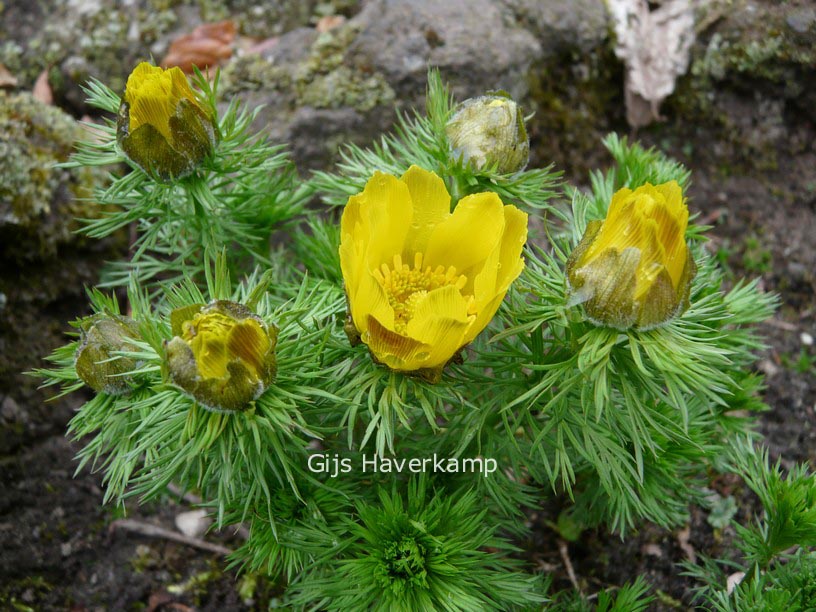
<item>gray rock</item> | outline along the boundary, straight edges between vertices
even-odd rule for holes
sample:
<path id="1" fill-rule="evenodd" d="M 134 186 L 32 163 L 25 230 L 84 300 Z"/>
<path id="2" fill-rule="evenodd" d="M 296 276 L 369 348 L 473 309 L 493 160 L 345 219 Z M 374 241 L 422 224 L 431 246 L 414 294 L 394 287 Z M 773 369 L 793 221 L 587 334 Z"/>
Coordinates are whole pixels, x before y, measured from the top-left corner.
<path id="1" fill-rule="evenodd" d="M 5 423 L 13 423 L 22 421 L 25 415 L 20 409 L 18 403 L 10 396 L 6 396 L 0 404 L 0 418 L 2 418 Z"/>
<path id="2" fill-rule="evenodd" d="M 607 35 L 603 7 L 587 0 L 581 16 L 577 18 L 582 27 L 570 37 L 569 11 L 550 1 L 543 4 L 486 0 L 438 2 L 431 0 L 368 0 L 359 13 L 343 25 L 321 35 L 308 28 L 295 29 L 281 36 L 277 43 L 263 53 L 233 59 L 224 72 L 225 94 L 238 94 L 249 106 L 266 105 L 257 118 L 258 127 L 265 126 L 274 140 L 291 143 L 296 163 L 303 169 L 325 167 L 335 160 L 338 147 L 343 142 L 367 143 L 392 127 L 396 111 L 423 106 L 428 66 L 438 67 L 458 99 L 474 97 L 494 89 L 504 89 L 523 104 L 530 96 L 531 74 L 542 69 L 541 60 L 546 58 L 539 40 L 546 32 L 559 32 L 557 46 L 551 34 L 547 43 L 548 54 L 595 44 Z"/>
<path id="3" fill-rule="evenodd" d="M 801 7 L 792 10 L 786 17 L 786 23 L 792 30 L 798 34 L 805 34 L 809 32 L 816 31 L 816 9 L 812 7 Z"/>
<path id="4" fill-rule="evenodd" d="M 605 43 L 609 36 L 609 23 L 608 14 L 603 0 L 574 0 L 567 2 L 556 0 L 503 0 L 503 4 L 507 6 L 521 23 L 535 35 L 541 46 L 545 57 L 556 55 L 568 51 L 576 50 L 582 53 L 587 53 Z"/>
<path id="5" fill-rule="evenodd" d="M 410 2 L 395 0 L 370 0 L 353 20 L 360 28 L 360 33 L 349 49 L 349 59 L 358 70 L 373 70 L 383 73 L 401 101 L 415 103 L 421 99 L 428 65 L 438 66 L 460 97 L 470 97 L 484 93 L 488 89 L 504 89 L 519 99 L 527 94 L 527 75 L 531 65 L 542 57 L 542 49 L 536 36 L 519 23 L 511 10 L 495 0 L 452 0 L 445 2 L 434 0 L 418 0 Z"/>

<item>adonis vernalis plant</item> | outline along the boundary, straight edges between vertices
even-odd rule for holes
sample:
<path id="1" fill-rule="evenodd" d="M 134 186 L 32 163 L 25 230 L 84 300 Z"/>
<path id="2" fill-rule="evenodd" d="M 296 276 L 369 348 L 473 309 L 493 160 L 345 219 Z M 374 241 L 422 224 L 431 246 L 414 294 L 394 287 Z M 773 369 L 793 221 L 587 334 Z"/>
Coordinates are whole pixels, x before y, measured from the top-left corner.
<path id="1" fill-rule="evenodd" d="M 217 112 L 217 73 L 213 81 L 143 64 L 134 69 L 122 98 L 95 80 L 88 87 L 91 103 L 120 117 L 103 127 L 103 141 L 79 143 L 74 165 L 127 164 L 96 197 L 106 210 L 84 230 L 100 237 L 132 223 L 136 233 L 133 258 L 109 270 L 103 281 L 129 286 L 127 317 L 114 296 L 90 290 L 93 315 L 75 322 L 79 339 L 56 351 L 39 375 L 67 393 L 86 385 L 97 394 L 72 419 L 68 432 L 85 443 L 79 462 L 104 471 L 105 500 L 160 499 L 169 489 L 198 492 L 221 526 L 243 523 L 249 536 L 230 556 L 231 566 L 274 578 L 285 604 L 304 609 L 499 610 L 588 606 L 579 593 L 550 593 L 551 577 L 528 561 L 529 513 L 557 506 L 564 510 L 550 522 L 575 540 L 586 527 L 603 525 L 623 536 L 646 520 L 667 528 L 681 524 L 715 472 L 736 464 L 767 499 L 768 521 L 741 533 L 755 577 L 744 590 L 783 589 L 794 578 L 768 570 L 784 544 L 810 545 L 812 533 L 803 526 L 814 501 L 798 472 L 789 487 L 774 476 L 752 481 L 749 436 L 763 381 L 750 367 L 761 344 L 754 325 L 772 314 L 776 300 L 748 281 L 726 288 L 722 272 L 704 249 L 705 227 L 695 225 L 687 170 L 663 155 L 610 135 L 604 143 L 616 161 L 612 170 L 591 174 L 589 193 L 561 184 L 552 167 L 528 168 L 529 143 L 520 106 L 500 91 L 456 104 L 435 70 L 429 72 L 427 112 L 401 117 L 395 132 L 369 148 L 347 145 L 335 172 L 317 172 L 296 187 L 293 169 L 282 148 L 249 131 L 254 112 L 230 102 L 222 115 Z M 616 591 L 597 594 L 603 609 L 640 610 L 652 600 L 647 582 L 640 577 Z M 292 240 L 269 246 L 272 229 L 288 229 Z M 697 574 L 716 585 L 715 564 Z M 803 553 L 795 561 L 812 571 L 812 559 Z M 324 204 L 304 208 L 312 194 Z"/>

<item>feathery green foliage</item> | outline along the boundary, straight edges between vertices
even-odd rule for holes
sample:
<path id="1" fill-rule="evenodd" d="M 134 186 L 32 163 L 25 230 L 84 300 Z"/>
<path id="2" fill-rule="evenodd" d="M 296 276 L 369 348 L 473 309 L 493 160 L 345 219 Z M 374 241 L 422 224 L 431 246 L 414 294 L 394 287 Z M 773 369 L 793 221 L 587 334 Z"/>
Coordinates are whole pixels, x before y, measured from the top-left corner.
<path id="1" fill-rule="evenodd" d="M 766 449 L 758 450 L 749 438 L 736 441 L 730 454 L 731 469 L 741 476 L 749 487 L 758 496 L 765 514 L 746 526 L 734 523 L 738 539 L 737 544 L 744 556 L 742 562 L 724 561 L 704 558 L 701 565 L 683 563 L 687 574 L 702 583 L 696 590 L 697 598 L 706 608 L 723 612 L 734 612 L 747 609 L 767 611 L 783 609 L 801 611 L 816 608 L 816 553 L 809 550 L 816 546 L 816 478 L 805 465 L 795 465 L 784 476 L 779 462 L 771 466 Z M 735 580 L 727 589 L 727 570 Z"/>
<path id="2" fill-rule="evenodd" d="M 711 472 L 732 464 L 761 498 L 768 517 L 739 530 L 749 576 L 731 597 L 720 590 L 725 564 L 709 560 L 689 571 L 706 582 L 700 593 L 714 606 L 782 600 L 782 592 L 805 605 L 814 597 L 802 576 L 812 576 L 814 561 L 804 550 L 788 556 L 788 547 L 816 545 L 812 478 L 800 469 L 785 477 L 752 452 L 751 414 L 763 409 L 761 376 L 749 370 L 762 343 L 755 325 L 772 314 L 777 300 L 748 280 L 728 286 L 716 261 L 705 252 L 705 226 L 689 226 L 686 236 L 698 268 L 686 310 L 657 329 L 621 331 L 597 325 L 570 298 L 565 264 L 591 221 L 604 219 L 615 191 L 674 180 L 687 189 L 689 170 L 662 154 L 611 134 L 604 142 L 615 162 L 611 170 L 591 173 L 589 194 L 561 184 L 552 166 L 504 174 L 489 166 L 478 170 L 451 149 L 445 127 L 457 106 L 436 70 L 430 70 L 425 112 L 401 117 L 394 133 L 367 148 L 347 145 L 335 172 L 318 172 L 297 186 L 286 154 L 249 130 L 255 114 L 231 102 L 217 123 L 218 145 L 196 171 L 181 180 L 159 182 L 133 165 L 96 195 L 103 215 L 86 223 L 85 232 L 98 238 L 132 225 L 137 233 L 133 258 L 112 266 L 103 284 L 129 284 L 128 310 L 139 336 L 96 365 L 134 364 L 116 375 L 126 382 L 123 394 L 100 392 L 71 419 L 69 434 L 85 441 L 79 464 L 103 471 L 106 503 L 137 495 L 146 500 L 163 497 L 171 485 L 198 492 L 221 526 L 245 524 L 250 536 L 230 557 L 231 568 L 266 573 L 285 588 L 284 601 L 301 609 L 466 610 L 591 609 L 590 599 L 575 593 L 547 594 L 551 581 L 529 565 L 513 542 L 529 540 L 529 514 L 544 505 L 562 508 L 576 539 L 586 527 L 604 525 L 624 536 L 646 520 L 669 528 L 685 521 L 689 505 L 705 498 Z M 445 182 L 454 208 L 462 196 L 490 190 L 544 222 L 545 236 L 532 223 L 525 268 L 487 329 L 433 380 L 388 369 L 346 336 L 347 306 L 340 260 L 339 208 L 378 171 L 401 176 L 412 164 L 437 173 Z M 239 411 L 213 412 L 172 381 L 167 346 L 179 332 L 172 313 L 197 311 L 216 299 L 243 304 L 269 328 L 276 327 L 275 378 Z M 87 320 L 76 321 L 79 338 L 53 353 L 50 367 L 35 373 L 67 394 L 84 386 L 76 362 Z M 80 143 L 72 165 L 113 165 L 128 162 L 118 149 L 114 124 L 109 120 L 98 141 Z M 652 601 L 647 582 L 638 577 L 630 585 L 598 592 L 595 610 L 642 610 Z M 201 348 L 197 357 L 217 361 L 226 350 L 240 355 L 226 370 L 243 374 L 254 353 L 245 335 Z M 87 86 L 92 105 L 116 114 L 121 100 L 100 82 Z M 94 289 L 89 294 L 95 316 L 122 317 L 116 298 Z M 211 86 L 200 72 L 195 79 L 204 103 L 215 113 L 217 77 Z M 270 246 L 270 234 L 276 227 L 290 230 L 287 241 Z M 313 193 L 327 205 L 305 211 L 304 203 Z"/>
<path id="3" fill-rule="evenodd" d="M 214 150 L 190 176 L 167 182 L 156 181 L 127 158 L 118 146 L 115 121 L 109 118 L 103 126 L 92 125 L 94 139 L 77 143 L 77 151 L 65 167 L 129 164 L 130 172 L 121 175 L 109 174 L 109 185 L 93 194 L 100 208 L 98 217 L 84 220 L 82 231 L 92 237 L 100 239 L 124 228 L 135 227 L 137 237 L 131 246 L 131 260 L 110 264 L 99 286 L 127 285 L 132 273 L 143 288 L 153 282 L 175 283 L 201 272 L 208 263 L 204 256 L 228 246 L 236 263 L 243 263 L 243 270 L 251 270 L 254 264 L 247 265 L 247 261 L 268 262 L 268 242 L 271 231 L 299 216 L 312 193 L 307 185 L 297 183 L 295 170 L 283 146 L 270 144 L 263 133 L 252 133 L 251 126 L 259 110 L 242 109 L 234 99 L 219 117 L 216 105 L 219 76 L 217 72 L 212 84 L 198 71 L 194 80 L 203 101 L 215 118 L 217 144 Z M 90 105 L 117 116 L 120 98 L 102 83 L 92 79 L 85 89 Z"/>

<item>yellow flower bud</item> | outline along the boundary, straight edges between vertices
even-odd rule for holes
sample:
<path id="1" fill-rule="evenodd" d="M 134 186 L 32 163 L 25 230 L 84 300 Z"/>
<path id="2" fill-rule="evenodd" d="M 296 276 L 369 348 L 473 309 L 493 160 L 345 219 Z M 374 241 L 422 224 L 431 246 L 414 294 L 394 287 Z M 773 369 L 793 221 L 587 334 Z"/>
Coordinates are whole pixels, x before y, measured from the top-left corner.
<path id="1" fill-rule="evenodd" d="M 126 374 L 139 366 L 133 359 L 115 354 L 116 352 L 137 350 L 135 345 L 129 341 L 139 339 L 139 327 L 133 319 L 122 316 L 95 315 L 80 322 L 80 341 L 76 356 L 75 369 L 80 379 L 97 392 L 102 392 L 112 395 L 122 395 L 130 392 L 133 379 Z"/>
<path id="2" fill-rule="evenodd" d="M 524 118 L 520 107 L 508 95 L 488 95 L 464 101 L 446 125 L 446 131 L 454 156 L 460 156 L 477 170 L 481 170 L 487 166 L 496 165 L 496 170 L 501 173 L 510 173 L 525 169 L 529 158 L 529 141 L 524 125 Z"/>
<path id="3" fill-rule="evenodd" d="M 368 181 L 363 192 L 349 198 L 342 217 L 340 255 L 350 313 L 350 323 L 345 326 L 352 342 L 361 341 L 367 345 L 374 359 L 393 370 L 416 373 L 431 381 L 438 380 L 445 365 L 450 361 L 485 328 L 496 312 L 511 282 L 518 277 L 525 264 L 520 255 L 527 236 L 527 215 L 512 205 L 504 205 L 497 194 L 490 192 L 469 195 L 459 201 L 454 211 L 450 212 L 451 198 L 442 179 L 433 173 L 413 166 L 400 179 L 378 172 Z"/>
<path id="4" fill-rule="evenodd" d="M 623 188 L 614 194 L 605 221 L 590 221 L 581 241 L 567 260 L 567 272 L 571 293 L 570 304 L 583 303 L 589 318 L 598 324 L 620 329 L 634 328 L 644 330 L 659 326 L 688 308 L 690 286 L 697 269 L 685 240 L 689 213 L 680 187 L 675 180 L 656 186 L 646 184 L 634 190 Z"/>
<path id="5" fill-rule="evenodd" d="M 146 172 L 162 180 L 178 178 L 189 175 L 205 157 L 212 152 L 215 142 L 215 131 L 212 117 L 197 98 L 183 72 L 177 66 L 166 70 L 143 62 L 136 67 L 128 78 L 117 121 L 117 141 L 127 157 Z"/>
<path id="6" fill-rule="evenodd" d="M 244 305 L 229 301 L 215 301 L 205 307 L 199 304 L 173 311 L 171 318 L 174 338 L 166 344 L 166 361 L 170 380 L 206 408 L 218 412 L 241 411 L 261 395 L 274 379 L 276 371 L 275 347 L 277 339 L 277 328 L 268 325 Z"/>

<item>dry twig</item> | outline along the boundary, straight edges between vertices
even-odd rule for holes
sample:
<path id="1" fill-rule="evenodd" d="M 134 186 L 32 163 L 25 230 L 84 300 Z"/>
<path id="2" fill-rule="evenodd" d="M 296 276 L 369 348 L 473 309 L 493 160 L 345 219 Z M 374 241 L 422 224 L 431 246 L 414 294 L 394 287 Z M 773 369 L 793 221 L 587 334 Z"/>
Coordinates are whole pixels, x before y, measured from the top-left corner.
<path id="1" fill-rule="evenodd" d="M 129 519 L 120 519 L 111 523 L 109 530 L 122 529 L 150 537 L 162 538 L 192 547 L 222 555 L 228 555 L 232 553 L 232 550 L 224 546 L 207 542 L 198 538 L 189 537 L 177 532 L 153 525 Z"/>

